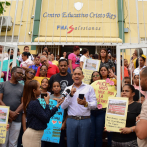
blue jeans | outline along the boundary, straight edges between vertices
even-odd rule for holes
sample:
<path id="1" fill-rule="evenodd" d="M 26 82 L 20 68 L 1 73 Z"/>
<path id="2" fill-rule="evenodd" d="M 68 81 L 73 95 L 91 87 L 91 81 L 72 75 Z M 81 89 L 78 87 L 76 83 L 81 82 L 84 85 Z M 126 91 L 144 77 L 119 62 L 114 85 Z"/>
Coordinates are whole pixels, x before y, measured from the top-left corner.
<path id="1" fill-rule="evenodd" d="M 66 122 L 67 130 L 67 147 L 89 147 L 90 143 L 90 133 L 89 133 L 91 129 L 91 119 L 89 118 L 90 119 L 77 120 L 70 118 L 68 118 Z"/>
<path id="2" fill-rule="evenodd" d="M 91 131 L 90 142 L 90 146 L 88 147 L 95 147 L 93 146 L 97 147 L 102 147 L 102 142 L 103 144 L 102 138 L 104 129 L 105 119 L 105 111 L 101 110 L 92 110 L 91 113 Z M 96 138 L 96 146 L 94 144 Z"/>

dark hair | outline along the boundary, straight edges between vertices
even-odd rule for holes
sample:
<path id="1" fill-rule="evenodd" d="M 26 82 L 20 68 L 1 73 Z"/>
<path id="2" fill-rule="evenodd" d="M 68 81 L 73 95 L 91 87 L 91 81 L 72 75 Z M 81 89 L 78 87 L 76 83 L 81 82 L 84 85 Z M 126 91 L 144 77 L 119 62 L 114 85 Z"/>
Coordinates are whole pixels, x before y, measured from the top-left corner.
<path id="1" fill-rule="evenodd" d="M 82 75 L 83 73 L 82 68 L 80 67 L 76 67 L 74 71 L 77 69 L 81 70 L 82 71 Z"/>
<path id="2" fill-rule="evenodd" d="M 12 66 L 13 62 L 12 62 L 8 65 L 11 66 Z"/>
<path id="3" fill-rule="evenodd" d="M 105 61 L 107 64 L 108 60 L 108 53 L 107 49 L 103 48 L 102 48 L 99 53 L 98 59 L 101 60 L 101 52 L 103 49 L 106 53 Z"/>
<path id="4" fill-rule="evenodd" d="M 29 48 L 29 46 L 24 46 L 24 50 L 26 48 Z"/>
<path id="5" fill-rule="evenodd" d="M 20 52 L 20 50 L 21 49 L 17 48 L 17 52 Z"/>
<path id="6" fill-rule="evenodd" d="M 129 77 L 124 77 L 123 81 L 128 79 L 131 80 L 131 78 Z"/>
<path id="7" fill-rule="evenodd" d="M 53 81 L 52 87 L 53 89 L 53 85 L 55 82 L 59 83 L 61 89 L 61 86 L 59 81 Z"/>
<path id="8" fill-rule="evenodd" d="M 122 63 L 123 64 L 121 59 L 121 67 L 122 65 L 123 67 Z M 128 59 L 124 59 L 124 61 L 126 60 Z"/>
<path id="9" fill-rule="evenodd" d="M 111 56 L 114 58 L 116 58 L 116 54 L 115 54 Z"/>
<path id="10" fill-rule="evenodd" d="M 37 56 L 36 55 L 35 60 L 36 58 L 41 59 L 39 58 L 41 57 Z"/>
<path id="11" fill-rule="evenodd" d="M 48 70 L 48 67 L 46 65 L 41 65 L 40 69 L 42 69 L 43 66 L 45 66 Z"/>
<path id="12" fill-rule="evenodd" d="M 98 59 L 98 54 L 94 54 L 91 56 L 95 59 Z"/>
<path id="13" fill-rule="evenodd" d="M 101 73 L 100 72 L 103 67 L 105 67 L 107 70 L 108 72 L 108 67 L 104 65 L 102 65 L 99 70 L 100 78 L 103 79 Z M 109 75 L 106 76 L 109 77 Z"/>
<path id="14" fill-rule="evenodd" d="M 111 53 L 111 48 L 107 48 L 108 53 Z"/>
<path id="15" fill-rule="evenodd" d="M 32 80 L 30 80 L 26 82 L 24 86 L 23 95 L 23 109 L 26 116 L 26 111 L 27 107 L 31 100 L 36 100 L 36 98 L 34 94 L 33 89 L 35 89 L 36 91 L 37 87 L 37 83 L 39 83 L 35 80 L 30 81 Z"/>
<path id="16" fill-rule="evenodd" d="M 50 53 L 50 55 L 53 54 L 54 57 L 56 55 L 53 53 Z"/>
<path id="17" fill-rule="evenodd" d="M 146 67 L 142 69 L 141 75 L 146 77 L 147 73 L 147 67 Z"/>
<path id="18" fill-rule="evenodd" d="M 11 77 L 12 75 L 12 73 L 16 72 L 16 71 L 18 68 L 21 69 L 21 67 L 16 66 L 12 68 L 11 73 Z"/>
<path id="19" fill-rule="evenodd" d="M 135 93 L 135 89 L 133 85 L 127 84 L 122 87 L 127 86 L 131 89 L 132 93 Z"/>
<path id="20" fill-rule="evenodd" d="M 34 71 L 34 73 L 36 73 L 35 70 L 32 68 L 27 68 L 25 71 L 25 75 L 23 79 L 25 83 L 26 81 L 26 74 L 31 71 Z"/>
<path id="21" fill-rule="evenodd" d="M 87 48 L 83 48 L 82 51 L 83 56 L 85 54 L 89 51 Z"/>
<path id="22" fill-rule="evenodd" d="M 75 51 L 80 50 L 79 46 L 74 46 L 73 51 Z"/>
<path id="23" fill-rule="evenodd" d="M 145 98 L 145 95 L 141 94 L 142 95 L 140 96 Z"/>
<path id="24" fill-rule="evenodd" d="M 30 53 L 26 52 L 21 53 L 25 56 L 27 56 L 27 59 L 30 55 Z"/>
<path id="25" fill-rule="evenodd" d="M 43 49 L 44 51 L 44 48 L 50 49 L 46 46 L 44 46 Z"/>
<path id="26" fill-rule="evenodd" d="M 145 63 L 146 58 L 145 58 L 141 56 L 139 57 L 142 58 L 144 61 Z"/>
<path id="27" fill-rule="evenodd" d="M 10 47 L 7 52 L 9 53 L 10 51 Z M 15 50 L 11 49 L 12 50 L 14 51 Z"/>
<path id="28" fill-rule="evenodd" d="M 94 71 L 91 76 L 90 84 L 92 84 L 94 82 L 93 79 L 93 74 L 97 72 L 99 75 L 100 75 L 98 71 Z"/>
<path id="29" fill-rule="evenodd" d="M 64 58 L 68 59 L 68 57 L 71 53 L 72 52 L 67 52 L 66 57 Z"/>
<path id="30" fill-rule="evenodd" d="M 44 79 L 45 79 L 49 82 L 48 78 L 43 78 L 41 81 L 41 83 L 42 83 Z"/>
<path id="31" fill-rule="evenodd" d="M 47 51 L 43 51 L 42 53 L 45 52 L 48 56 L 48 52 Z"/>
<path id="32" fill-rule="evenodd" d="M 61 61 L 62 63 L 63 61 L 67 62 L 67 66 L 68 64 L 68 60 L 64 59 L 60 59 L 59 62 L 59 66 Z"/>

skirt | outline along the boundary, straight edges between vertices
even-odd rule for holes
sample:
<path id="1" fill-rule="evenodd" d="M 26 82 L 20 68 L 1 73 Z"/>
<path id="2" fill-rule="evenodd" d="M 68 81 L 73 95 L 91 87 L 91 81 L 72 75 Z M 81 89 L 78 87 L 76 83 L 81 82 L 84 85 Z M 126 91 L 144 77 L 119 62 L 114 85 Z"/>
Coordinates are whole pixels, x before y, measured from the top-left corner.
<path id="1" fill-rule="evenodd" d="M 137 140 L 135 140 L 128 142 L 116 142 L 112 140 L 112 147 L 138 147 Z"/>
<path id="2" fill-rule="evenodd" d="M 22 139 L 23 147 L 41 147 L 41 139 L 43 135 L 44 131 L 45 130 L 35 130 L 30 128 L 26 128 L 28 129 L 24 132 Z"/>

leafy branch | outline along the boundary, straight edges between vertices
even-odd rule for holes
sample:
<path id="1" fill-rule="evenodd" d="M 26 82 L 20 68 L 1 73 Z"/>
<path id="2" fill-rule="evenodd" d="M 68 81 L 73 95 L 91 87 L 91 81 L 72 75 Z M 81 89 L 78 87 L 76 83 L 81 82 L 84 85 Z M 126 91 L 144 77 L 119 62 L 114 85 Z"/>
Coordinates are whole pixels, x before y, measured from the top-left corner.
<path id="1" fill-rule="evenodd" d="M 0 15 L 2 15 L 4 11 L 5 13 L 6 11 L 4 8 L 4 7 L 7 8 L 5 7 L 10 6 L 10 3 L 6 1 L 6 3 L 4 2 L 0 2 Z M 3 5 L 7 4 L 6 5 L 6 6 Z"/>

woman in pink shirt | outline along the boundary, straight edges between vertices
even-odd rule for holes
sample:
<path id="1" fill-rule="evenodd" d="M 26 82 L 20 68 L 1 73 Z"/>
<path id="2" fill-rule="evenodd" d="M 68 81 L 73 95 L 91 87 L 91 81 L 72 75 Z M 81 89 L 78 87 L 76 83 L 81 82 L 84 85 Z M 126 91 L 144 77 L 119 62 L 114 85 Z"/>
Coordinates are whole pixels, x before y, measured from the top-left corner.
<path id="1" fill-rule="evenodd" d="M 74 46 L 73 50 L 73 54 L 72 52 L 68 57 L 69 65 L 70 71 L 71 69 L 71 74 L 73 74 L 73 70 L 74 71 L 76 67 L 80 67 L 80 58 L 77 56 L 80 54 L 80 50 L 79 46 Z"/>

